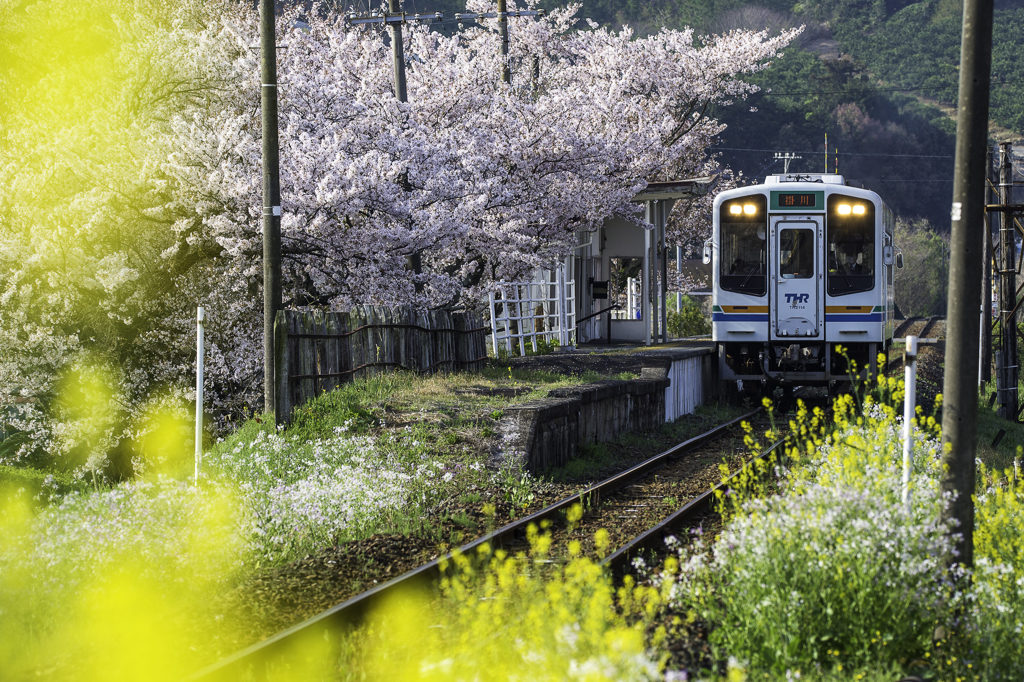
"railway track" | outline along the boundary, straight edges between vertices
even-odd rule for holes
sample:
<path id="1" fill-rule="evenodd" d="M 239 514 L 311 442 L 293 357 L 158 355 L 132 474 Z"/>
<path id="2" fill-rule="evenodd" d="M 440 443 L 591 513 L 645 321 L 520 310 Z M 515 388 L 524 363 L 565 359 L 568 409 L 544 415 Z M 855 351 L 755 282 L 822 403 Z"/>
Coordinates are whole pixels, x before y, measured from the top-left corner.
<path id="1" fill-rule="evenodd" d="M 597 530 L 603 528 L 610 533 L 611 546 L 619 548 L 602 561 L 618 576 L 628 570 L 629 561 L 640 553 L 660 548 L 664 537 L 687 525 L 694 525 L 711 512 L 713 484 L 722 481 L 717 466 L 724 455 L 732 464 L 743 463 L 741 422 L 755 419 L 764 410 L 758 409 L 679 444 L 628 469 L 524 518 L 489 533 L 459 548 L 458 552 L 469 554 L 485 543 L 511 551 L 527 548 L 527 527 L 551 520 L 552 542 L 556 548 L 573 539 L 579 540 L 586 550 Z M 440 565 L 450 558 L 451 553 L 374 588 L 247 648 L 192 675 L 191 680 L 239 679 L 249 668 L 255 673 L 266 663 L 287 651 L 296 641 L 359 624 L 367 614 L 391 594 L 399 590 L 430 590 L 441 576 Z M 582 502 L 587 510 L 582 519 L 570 527 L 564 523 L 567 510 Z M 623 531 L 638 521 L 643 522 L 646 531 L 634 536 Z"/>
<path id="2" fill-rule="evenodd" d="M 893 340 L 901 339 L 910 335 L 917 336 L 923 345 L 941 345 L 945 340 L 931 338 L 929 335 L 938 332 L 944 338 L 944 327 L 940 330 L 940 324 L 945 322 L 945 316 L 919 317 L 906 318 L 894 331 Z M 903 359 L 901 355 L 890 360 L 888 364 L 888 371 L 903 368 Z"/>
<path id="3" fill-rule="evenodd" d="M 893 337 L 898 338 L 905 337 L 908 330 L 918 323 L 925 320 L 926 318 L 919 316 L 911 316 L 902 321 L 893 332 Z"/>
<path id="4" fill-rule="evenodd" d="M 927 338 L 929 334 L 935 330 L 936 326 L 940 321 L 944 321 L 946 317 L 940 316 L 925 317 L 915 316 L 906 319 L 895 329 L 893 335 L 894 339 L 912 335 L 922 338 Z"/>
<path id="5" fill-rule="evenodd" d="M 633 558 L 664 554 L 666 546 L 665 541 L 668 537 L 680 535 L 680 531 L 693 528 L 696 520 L 701 520 L 712 512 L 712 504 L 716 491 L 728 485 L 730 481 L 742 472 L 737 471 L 718 485 L 692 499 L 651 528 L 632 539 L 602 561 L 604 565 L 608 566 L 617 577 L 628 572 Z M 751 460 L 751 462 L 768 457 L 779 448 L 785 439 L 780 439 L 771 444 L 765 451 Z"/>

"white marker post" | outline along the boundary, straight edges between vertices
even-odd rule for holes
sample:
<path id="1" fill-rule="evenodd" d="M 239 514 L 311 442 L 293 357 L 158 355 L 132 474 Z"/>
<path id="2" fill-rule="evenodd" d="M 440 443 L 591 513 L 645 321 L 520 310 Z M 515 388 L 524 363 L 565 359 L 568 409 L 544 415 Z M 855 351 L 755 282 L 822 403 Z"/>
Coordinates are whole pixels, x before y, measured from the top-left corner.
<path id="1" fill-rule="evenodd" d="M 916 388 L 916 361 L 918 337 L 914 336 L 906 336 L 906 348 L 904 356 L 905 368 L 904 440 L 903 445 L 903 476 L 902 501 L 905 508 L 909 513 L 910 507 L 910 482 L 912 466 L 912 422 L 915 416 Z"/>
<path id="2" fill-rule="evenodd" d="M 198 484 L 198 479 L 201 467 L 203 438 L 203 427 L 204 379 L 204 309 L 201 305 L 197 310 L 197 353 L 196 376 L 196 405 L 195 448 L 195 483 Z"/>

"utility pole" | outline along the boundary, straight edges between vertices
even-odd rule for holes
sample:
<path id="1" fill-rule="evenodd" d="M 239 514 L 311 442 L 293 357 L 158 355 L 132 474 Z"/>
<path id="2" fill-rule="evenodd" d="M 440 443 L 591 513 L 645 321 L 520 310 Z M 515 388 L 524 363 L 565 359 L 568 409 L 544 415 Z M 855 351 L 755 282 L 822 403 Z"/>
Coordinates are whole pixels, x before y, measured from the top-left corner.
<path id="1" fill-rule="evenodd" d="M 782 153 L 776 152 L 773 157 L 777 160 L 783 160 L 784 164 L 784 174 L 788 174 L 788 169 L 791 161 L 797 159 L 801 159 L 804 157 L 788 152 Z M 826 171 L 827 173 L 827 166 Z"/>
<path id="2" fill-rule="evenodd" d="M 275 21 L 275 0 L 260 0 L 261 89 L 263 200 L 262 224 L 263 246 L 264 351 L 264 381 L 265 411 L 275 410 L 275 377 L 274 324 L 277 311 L 282 308 L 281 239 L 280 223 L 281 219 L 278 124 Z"/>
<path id="3" fill-rule="evenodd" d="M 535 100 L 539 94 L 540 80 L 540 62 L 538 54 L 532 57 L 531 80 L 531 93 Z"/>
<path id="4" fill-rule="evenodd" d="M 403 103 L 408 101 L 404 53 L 404 47 L 401 22 L 390 23 L 392 48 L 394 84 L 396 99 Z M 421 255 L 418 251 L 414 251 L 406 257 L 406 271 L 418 275 L 422 273 Z M 389 0 L 389 14 L 404 17 L 401 10 L 400 0 Z M 421 292 L 423 287 L 422 282 L 416 282 L 415 289 L 417 293 Z M 408 184 L 407 176 L 403 176 L 403 184 Z"/>
<path id="5" fill-rule="evenodd" d="M 507 0 L 497 0 L 499 33 L 501 40 L 501 49 L 500 51 L 502 64 L 501 68 L 502 72 L 501 80 L 507 84 L 511 84 L 511 77 L 508 56 L 509 50 L 508 21 Z"/>
<path id="6" fill-rule="evenodd" d="M 942 493 L 950 495 L 950 504 L 941 511 L 941 521 L 955 524 L 949 531 L 955 535 L 955 551 L 945 558 L 950 569 L 957 564 L 967 568 L 973 567 L 974 507 L 977 399 L 976 379 L 979 335 L 977 307 L 980 298 L 985 204 L 984 164 L 987 141 L 993 14 L 993 0 L 964 0 L 953 199 L 951 210 L 951 237 L 949 307 L 945 364 L 942 445 L 944 472 L 941 483 Z"/>
<path id="7" fill-rule="evenodd" d="M 408 102 L 407 95 L 404 50 L 401 22 L 390 23 L 391 33 L 394 77 L 396 98 L 401 102 Z M 393 15 L 401 15 L 401 9 L 400 0 L 389 0 L 389 13 Z"/>
<path id="8" fill-rule="evenodd" d="M 999 398 L 999 416 L 1016 422 L 1018 409 L 1018 378 L 1016 318 L 1016 244 L 1014 228 L 1014 214 L 1011 207 L 1012 169 L 1010 158 L 1010 143 L 1001 143 L 999 149 L 999 203 L 1003 209 L 1000 213 L 1000 316 L 1002 331 L 1000 348 L 1002 352 L 1002 387 Z"/>
<path id="9" fill-rule="evenodd" d="M 992 320 L 991 310 L 992 306 L 992 236 L 991 221 L 988 210 L 985 216 L 985 233 L 983 241 L 983 268 L 982 291 L 982 306 L 980 338 L 980 366 L 979 383 L 983 384 L 991 380 Z M 987 148 L 985 173 L 986 177 L 986 205 L 992 205 L 994 201 L 991 178 L 992 158 L 991 148 Z"/>

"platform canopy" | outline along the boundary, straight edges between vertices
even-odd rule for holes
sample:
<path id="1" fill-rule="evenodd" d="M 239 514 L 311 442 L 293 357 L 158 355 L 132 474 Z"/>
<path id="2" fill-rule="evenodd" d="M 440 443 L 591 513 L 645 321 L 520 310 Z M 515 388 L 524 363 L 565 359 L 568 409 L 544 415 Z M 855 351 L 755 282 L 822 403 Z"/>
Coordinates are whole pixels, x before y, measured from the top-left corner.
<path id="1" fill-rule="evenodd" d="M 617 217 L 607 219 L 597 235 L 583 235 L 575 257 L 581 284 L 588 284 L 594 281 L 610 281 L 617 277 L 620 268 L 627 267 L 638 272 L 628 277 L 626 301 L 596 300 L 590 294 L 590 286 L 581 286 L 579 292 L 580 336 L 587 340 L 610 337 L 611 342 L 633 342 L 651 344 L 667 340 L 667 275 L 669 247 L 665 244 L 665 229 L 668 218 L 677 200 L 705 195 L 718 181 L 718 174 L 699 177 L 649 183 L 645 189 L 634 196 L 633 201 L 644 204 L 644 220 L 655 228 L 647 229 L 628 219 Z M 650 283 L 658 281 L 660 272 L 660 292 L 651 289 Z M 606 313 L 612 303 L 618 303 L 620 308 Z"/>

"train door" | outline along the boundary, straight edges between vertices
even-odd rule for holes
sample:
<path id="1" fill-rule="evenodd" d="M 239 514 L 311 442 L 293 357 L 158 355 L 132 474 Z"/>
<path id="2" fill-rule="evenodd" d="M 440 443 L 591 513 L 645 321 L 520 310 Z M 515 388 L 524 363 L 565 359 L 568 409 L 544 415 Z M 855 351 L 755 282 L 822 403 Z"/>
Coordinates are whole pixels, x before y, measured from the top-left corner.
<path id="1" fill-rule="evenodd" d="M 822 321 L 821 307 L 824 278 L 819 246 L 823 237 L 822 218 L 815 216 L 802 217 L 786 216 L 773 218 L 771 232 L 773 257 L 772 277 L 774 285 L 773 318 L 773 338 L 805 337 L 817 337 L 822 335 Z"/>

